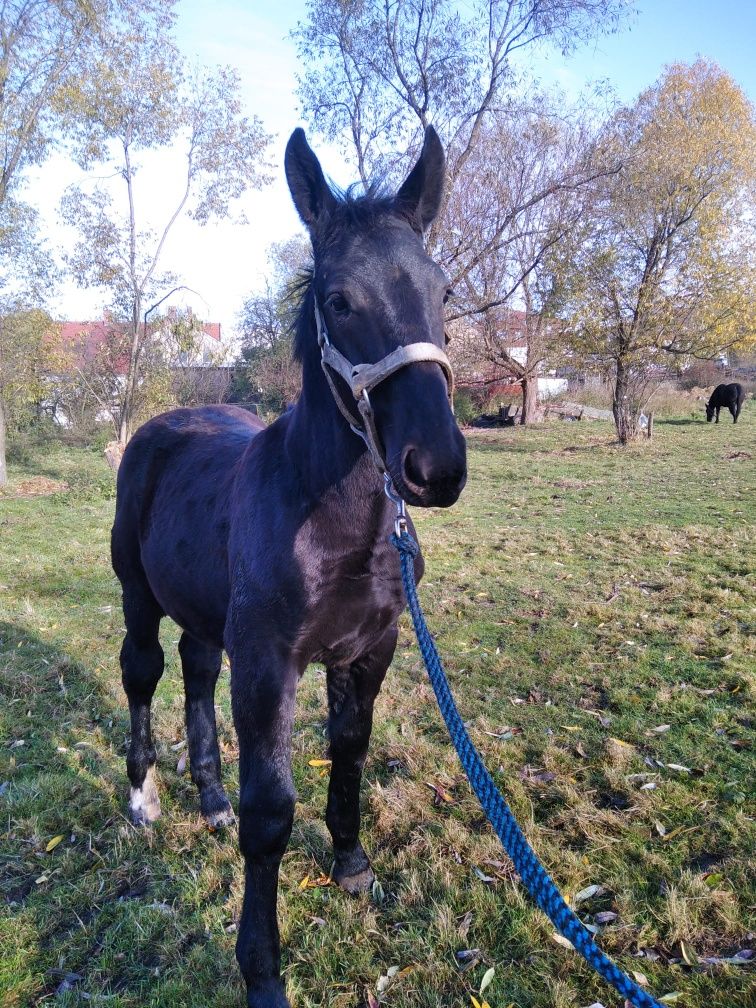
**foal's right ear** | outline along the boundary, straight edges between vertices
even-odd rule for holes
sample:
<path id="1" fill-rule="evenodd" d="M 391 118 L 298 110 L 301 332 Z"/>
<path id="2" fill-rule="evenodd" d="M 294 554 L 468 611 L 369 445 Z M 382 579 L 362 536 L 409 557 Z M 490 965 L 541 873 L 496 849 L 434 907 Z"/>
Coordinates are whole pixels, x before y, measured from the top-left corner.
<path id="1" fill-rule="evenodd" d="M 326 181 L 318 159 L 308 144 L 303 128 L 296 128 L 292 134 L 287 144 L 284 163 L 287 180 L 294 204 L 304 224 L 312 230 L 324 213 L 330 210 L 335 204 L 336 200 Z"/>

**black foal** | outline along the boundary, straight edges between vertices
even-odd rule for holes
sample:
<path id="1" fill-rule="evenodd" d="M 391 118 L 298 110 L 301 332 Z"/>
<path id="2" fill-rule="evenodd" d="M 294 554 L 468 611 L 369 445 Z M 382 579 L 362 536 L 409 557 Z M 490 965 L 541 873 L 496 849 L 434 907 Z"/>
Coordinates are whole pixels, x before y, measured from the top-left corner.
<path id="1" fill-rule="evenodd" d="M 279 864 L 290 836 L 295 799 L 291 770 L 291 738 L 297 682 L 310 662 L 322 662 L 327 668 L 331 770 L 326 817 L 334 848 L 333 878 L 351 894 L 369 889 L 374 876 L 359 837 L 359 788 L 372 725 L 373 705 L 395 650 L 398 617 L 404 606 L 397 554 L 389 543 L 394 511 L 384 492 L 383 468 L 403 499 L 418 506 L 449 506 L 457 499 L 466 479 L 465 446 L 450 409 L 451 373 L 444 352 L 443 304 L 448 293 L 448 278 L 424 253 L 422 235 L 437 214 L 443 190 L 444 158 L 438 136 L 429 128 L 418 163 L 394 197 L 339 197 L 331 191 L 301 129 L 291 135 L 284 162 L 293 200 L 312 238 L 314 267 L 301 304 L 295 347 L 303 369 L 303 389 L 296 406 L 267 428 L 243 409 L 220 406 L 170 412 L 145 423 L 128 445 L 120 469 L 112 548 L 114 568 L 122 584 L 126 633 L 120 661 L 133 724 L 128 764 L 131 815 L 136 823 L 151 823 L 161 812 L 154 777 L 155 750 L 150 731 L 150 703 L 164 665 L 157 627 L 166 613 L 180 625 L 190 764 L 205 819 L 214 827 L 231 821 L 233 812 L 222 788 L 213 701 L 222 648 L 230 654 L 233 713 L 240 749 L 240 843 L 245 862 L 245 893 L 236 949 L 251 1008 L 284 1008 L 288 1005 L 281 979 L 276 903 Z"/>

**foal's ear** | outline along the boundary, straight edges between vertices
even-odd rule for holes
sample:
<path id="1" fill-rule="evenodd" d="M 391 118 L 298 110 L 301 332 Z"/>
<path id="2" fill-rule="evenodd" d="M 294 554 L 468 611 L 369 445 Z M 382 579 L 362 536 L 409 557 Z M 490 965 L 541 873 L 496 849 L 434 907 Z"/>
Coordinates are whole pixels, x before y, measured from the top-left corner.
<path id="1" fill-rule="evenodd" d="M 419 159 L 398 192 L 394 202 L 397 208 L 409 217 L 415 229 L 421 234 L 425 232 L 438 214 L 442 200 L 445 177 L 445 156 L 442 144 L 433 126 L 427 126 L 425 133 L 423 146 Z"/>
<path id="2" fill-rule="evenodd" d="M 288 141 L 285 153 L 285 173 L 294 204 L 304 224 L 311 230 L 325 212 L 337 202 L 326 181 L 318 159 L 308 144 L 303 128 L 296 128 Z"/>

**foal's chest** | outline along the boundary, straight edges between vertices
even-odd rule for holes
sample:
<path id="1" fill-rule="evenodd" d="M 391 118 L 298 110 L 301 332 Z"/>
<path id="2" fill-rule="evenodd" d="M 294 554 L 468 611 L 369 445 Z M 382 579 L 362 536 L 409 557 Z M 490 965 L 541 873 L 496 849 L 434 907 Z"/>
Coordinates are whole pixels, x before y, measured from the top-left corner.
<path id="1" fill-rule="evenodd" d="M 326 549 L 314 558 L 310 551 L 302 563 L 306 603 L 306 619 L 302 630 L 308 660 L 341 665 L 353 662 L 368 652 L 398 618 L 404 606 L 398 558 L 392 546 L 378 542 L 369 548 L 361 547 L 339 554 Z"/>

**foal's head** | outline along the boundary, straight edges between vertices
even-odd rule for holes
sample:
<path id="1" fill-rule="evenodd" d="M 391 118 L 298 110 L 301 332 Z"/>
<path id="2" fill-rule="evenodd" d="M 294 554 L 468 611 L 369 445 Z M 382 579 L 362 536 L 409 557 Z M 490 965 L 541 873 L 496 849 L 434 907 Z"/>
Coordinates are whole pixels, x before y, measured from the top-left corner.
<path id="1" fill-rule="evenodd" d="M 715 406 L 710 402 L 706 404 L 706 416 L 707 422 L 711 422 L 713 420 L 715 413 Z"/>
<path id="2" fill-rule="evenodd" d="M 420 159 L 394 197 L 337 196 L 330 188 L 301 128 L 288 141 L 285 163 L 287 179 L 296 208 L 310 233 L 315 260 L 311 292 L 305 303 L 314 313 L 318 310 L 332 346 L 353 365 L 377 363 L 398 348 L 414 344 L 431 344 L 442 350 L 445 344 L 443 307 L 449 293 L 449 280 L 424 251 L 423 235 L 438 213 L 444 185 L 444 154 L 436 132 L 428 128 Z M 448 378 L 438 361 L 421 361 L 405 365 L 381 381 L 369 393 L 377 437 L 387 469 L 399 494 L 411 505 L 448 506 L 456 501 L 466 481 L 465 443 L 450 410 Z M 319 353 L 311 324 L 300 328 L 297 351 L 302 358 Z M 342 401 L 359 416 L 352 389 L 337 372 L 329 374 Z"/>

